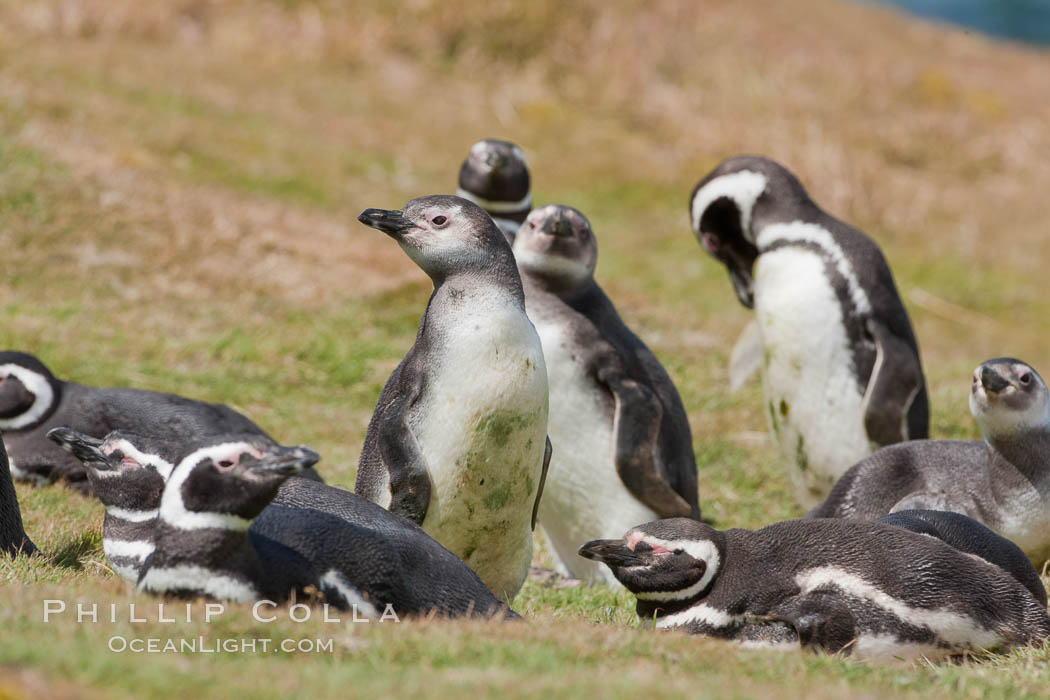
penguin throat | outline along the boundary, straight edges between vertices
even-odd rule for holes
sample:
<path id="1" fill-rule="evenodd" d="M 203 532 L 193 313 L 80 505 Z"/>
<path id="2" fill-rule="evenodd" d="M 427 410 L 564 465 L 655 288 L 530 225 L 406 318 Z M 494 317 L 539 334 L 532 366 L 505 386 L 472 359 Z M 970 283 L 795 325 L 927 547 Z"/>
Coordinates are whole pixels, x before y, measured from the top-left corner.
<path id="1" fill-rule="evenodd" d="M 13 377 L 19 380 L 34 397 L 34 401 L 27 410 L 18 415 L 0 420 L 0 430 L 13 431 L 25 429 L 33 426 L 45 418 L 54 408 L 57 398 L 55 390 L 48 378 L 43 375 L 16 364 L 0 365 L 0 373 Z"/>

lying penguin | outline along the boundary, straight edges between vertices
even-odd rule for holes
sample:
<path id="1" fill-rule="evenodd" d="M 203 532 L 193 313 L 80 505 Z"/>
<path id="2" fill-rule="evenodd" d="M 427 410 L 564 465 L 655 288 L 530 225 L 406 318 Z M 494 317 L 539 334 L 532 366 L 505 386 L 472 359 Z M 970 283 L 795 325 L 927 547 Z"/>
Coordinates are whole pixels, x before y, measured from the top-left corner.
<path id="1" fill-rule="evenodd" d="M 243 415 L 223 405 L 206 403 L 164 393 L 124 388 L 97 388 L 57 379 L 45 365 L 34 356 L 22 352 L 0 351 L 0 429 L 10 457 L 12 474 L 17 480 L 47 483 L 60 479 L 86 494 L 91 490 L 85 472 L 79 462 L 47 439 L 47 432 L 56 427 L 68 427 L 97 437 L 116 429 L 147 433 L 156 425 L 163 425 L 166 434 L 188 437 L 234 432 L 266 435 L 264 431 Z"/>
<path id="2" fill-rule="evenodd" d="M 414 521 L 450 551 L 463 559 L 498 597 L 513 600 L 526 577 L 531 558 L 533 529 L 550 457 L 550 444 L 546 438 L 548 411 L 548 382 L 540 340 L 525 311 L 524 292 L 509 244 L 488 215 L 475 204 L 458 197 L 439 195 L 413 199 L 401 211 L 366 209 L 358 218 L 365 224 L 389 234 L 431 278 L 435 286 L 421 321 L 415 343 L 385 384 L 369 424 L 359 464 L 355 492 Z"/>
<path id="3" fill-rule="evenodd" d="M 882 523 L 822 519 L 785 521 L 754 531 L 738 529 L 719 531 L 694 520 L 680 518 L 653 522 L 633 528 L 620 540 L 598 540 L 583 545 L 579 554 L 607 564 L 620 582 L 637 596 L 637 614 L 641 620 L 654 620 L 656 628 L 672 628 L 729 640 L 780 646 L 790 644 L 849 654 L 863 659 L 920 658 L 936 659 L 973 651 L 1004 650 L 1014 646 L 1040 643 L 1050 635 L 1050 621 L 1045 608 L 1015 578 L 993 564 L 961 552 L 942 541 Z"/>
<path id="4" fill-rule="evenodd" d="M 763 157 L 734 157 L 723 162 L 697 184 L 689 200 L 692 229 L 704 250 L 727 267 L 736 295 L 743 306 L 754 309 L 756 318 L 754 364 L 761 364 L 767 415 L 773 436 L 793 482 L 799 502 L 809 508 L 825 497 L 839 476 L 879 446 L 928 436 L 927 394 L 916 340 L 887 263 L 877 245 L 862 232 L 828 215 L 814 203 L 796 177 L 778 163 Z"/>
<path id="5" fill-rule="evenodd" d="M 514 614 L 491 594 L 476 574 L 414 524 L 344 490 L 293 475 L 278 484 L 275 497 L 248 526 L 248 540 L 266 556 L 272 550 L 283 556 L 286 547 L 298 557 L 296 578 L 278 580 L 284 595 L 300 584 L 325 590 L 329 601 L 345 607 L 354 603 L 383 610 L 388 602 L 399 615 L 438 614 L 444 616 Z M 103 529 L 104 548 L 113 570 L 136 584 L 156 547 L 159 532 L 169 533 L 167 558 L 186 558 L 190 563 L 250 585 L 258 571 L 240 570 L 229 573 L 223 559 L 195 561 L 179 543 L 180 531 L 186 543 L 195 543 L 199 537 L 246 546 L 236 531 L 244 523 L 237 519 L 237 501 L 256 498 L 248 492 L 257 487 L 251 469 L 237 473 L 219 457 L 226 454 L 230 463 L 272 454 L 297 454 L 256 436 L 220 436 L 194 441 L 147 438 L 117 431 L 100 440 L 66 429 L 57 429 L 49 436 L 82 460 L 107 511 Z M 164 483 L 183 462 L 202 471 L 174 489 L 180 491 L 187 514 L 175 507 L 165 524 L 160 524 Z M 177 577 L 173 585 L 187 585 L 186 590 L 223 597 Z M 203 458 L 194 466 L 193 460 L 208 453 L 217 473 L 211 473 Z M 316 455 L 304 448 L 300 472 Z M 197 507 L 185 504 L 201 497 L 214 499 Z M 215 493 L 194 493 L 196 484 Z M 216 532 L 186 534 L 190 529 Z"/>
<path id="6" fill-rule="evenodd" d="M 580 544 L 592 538 L 616 536 L 638 522 L 677 516 L 699 518 L 696 466 L 689 423 L 678 392 L 660 362 L 621 319 L 613 305 L 593 278 L 597 257 L 597 243 L 586 216 L 569 206 L 549 205 L 533 211 L 519 230 L 512 248 L 525 286 L 526 308 L 542 342 L 550 389 L 550 414 L 548 428 L 552 443 L 554 468 L 549 475 L 538 516 L 562 572 L 582 580 L 615 582 L 607 568 L 574 556 Z"/>
<path id="7" fill-rule="evenodd" d="M 473 144 L 459 171 L 457 196 L 467 199 L 486 210 L 511 244 L 519 227 L 531 210 L 532 200 L 530 185 L 530 174 L 522 150 L 513 143 L 495 139 L 486 139 Z"/>
<path id="8" fill-rule="evenodd" d="M 839 480 L 825 502 L 810 512 L 806 517 L 870 519 L 901 510 L 924 509 L 952 511 L 972 517 L 1019 546 L 1038 566 L 1050 556 L 1050 392 L 1040 375 L 1028 364 L 1012 358 L 998 358 L 986 361 L 974 371 L 969 402 L 971 412 L 983 436 L 984 441 L 922 440 L 885 447 L 855 465 Z"/>
<path id="9" fill-rule="evenodd" d="M 20 554 L 30 555 L 38 551 L 34 544 L 25 533 L 19 505 L 13 482 L 10 477 L 7 454 L 2 442 L 0 442 L 0 553 L 10 556 L 16 556 Z"/>
<path id="10" fill-rule="evenodd" d="M 1047 593 L 1038 573 L 1023 551 L 1016 545 L 970 517 L 953 512 L 929 510 L 903 510 L 878 518 L 879 522 L 905 528 L 913 532 L 934 537 L 965 553 L 974 555 L 998 566 L 1018 580 L 1035 598 L 1045 608 L 1047 604 Z"/>

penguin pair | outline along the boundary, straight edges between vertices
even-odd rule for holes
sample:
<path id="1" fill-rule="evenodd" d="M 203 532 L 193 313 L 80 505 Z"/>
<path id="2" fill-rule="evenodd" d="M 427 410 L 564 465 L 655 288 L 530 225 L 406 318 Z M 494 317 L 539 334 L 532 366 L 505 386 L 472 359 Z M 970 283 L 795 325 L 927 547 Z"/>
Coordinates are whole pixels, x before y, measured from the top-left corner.
<path id="1" fill-rule="evenodd" d="M 1050 390 L 1033 367 L 1014 358 L 996 358 L 982 363 L 973 373 L 968 405 L 984 439 L 976 441 L 944 440 L 921 440 L 885 447 L 849 469 L 835 486 L 826 501 L 809 513 L 809 517 L 872 519 L 893 512 L 910 509 L 931 509 L 952 511 L 972 517 L 1015 543 L 1040 566 L 1050 554 Z"/>
<path id="2" fill-rule="evenodd" d="M 69 429 L 55 429 L 49 437 L 81 460 L 107 512 L 103 528 L 104 548 L 113 570 L 143 590 L 161 594 L 213 597 L 241 601 L 264 599 L 279 602 L 320 590 L 326 602 L 346 609 L 356 605 L 361 614 L 382 613 L 389 606 L 398 615 L 502 615 L 513 618 L 514 613 L 494 597 L 470 569 L 415 525 L 347 491 L 297 476 L 318 461 L 318 455 L 307 447 L 284 447 L 255 435 L 225 435 L 191 441 L 146 438 L 117 430 L 99 441 Z"/>
<path id="3" fill-rule="evenodd" d="M 48 440 L 47 433 L 57 427 L 69 427 L 92 436 L 102 436 L 118 428 L 149 435 L 159 426 L 164 426 L 165 434 L 185 438 L 226 433 L 247 433 L 268 437 L 255 423 L 227 406 L 202 402 L 164 393 L 126 388 L 97 388 L 59 379 L 37 358 L 24 352 L 0 351 L 0 430 L 9 456 L 12 475 L 18 480 L 45 483 L 61 480 L 81 492 L 90 493 L 90 485 L 81 463 Z"/>
<path id="4" fill-rule="evenodd" d="M 618 539 L 589 542 L 580 549 L 580 555 L 606 564 L 621 583 L 636 595 L 638 618 L 653 621 L 658 629 L 675 629 L 739 642 L 750 646 L 805 647 L 848 654 L 862 659 L 919 658 L 934 659 L 1041 642 L 1050 636 L 1050 623 L 1044 603 L 1002 567 L 959 550 L 942 540 L 890 524 L 829 519 L 783 521 L 755 531 L 738 529 L 719 531 L 690 519 L 668 519 L 637 526 Z"/>
<path id="5" fill-rule="evenodd" d="M 739 384 L 753 366 L 761 365 L 766 411 L 771 431 L 802 505 L 812 507 L 826 496 L 838 477 L 877 447 L 928 436 L 928 402 L 917 342 L 888 266 L 878 246 L 862 232 L 828 215 L 815 204 L 797 178 L 781 165 L 764 157 L 732 157 L 719 165 L 696 185 L 690 199 L 691 229 L 706 252 L 725 265 L 740 303 L 755 311 L 755 321 L 734 350 L 732 383 Z"/>
<path id="6" fill-rule="evenodd" d="M 455 197 L 433 196 L 410 201 L 401 211 L 365 210 L 360 220 L 395 237 L 410 257 L 433 278 L 435 286 L 414 346 L 385 386 L 371 421 L 359 467 L 356 492 L 410 518 L 472 566 L 493 590 L 512 597 L 521 586 L 530 560 L 531 538 L 507 533 L 511 522 L 525 535 L 523 505 L 532 504 L 532 525 L 538 515 L 564 573 L 589 580 L 608 579 L 600 567 L 577 562 L 571 553 L 586 539 L 619 531 L 642 518 L 681 515 L 699 517 L 695 466 L 688 423 L 678 393 L 655 357 L 623 323 L 593 277 L 597 251 L 590 225 L 582 214 L 568 207 L 550 206 L 531 212 L 515 233 L 513 253 L 488 215 L 471 202 Z M 563 447 L 554 446 L 555 468 L 543 499 L 533 487 L 535 478 L 516 465 L 534 463 L 533 450 L 548 430 Z M 534 388 L 522 392 L 523 367 Z M 546 456 L 539 483 L 546 483 Z"/>

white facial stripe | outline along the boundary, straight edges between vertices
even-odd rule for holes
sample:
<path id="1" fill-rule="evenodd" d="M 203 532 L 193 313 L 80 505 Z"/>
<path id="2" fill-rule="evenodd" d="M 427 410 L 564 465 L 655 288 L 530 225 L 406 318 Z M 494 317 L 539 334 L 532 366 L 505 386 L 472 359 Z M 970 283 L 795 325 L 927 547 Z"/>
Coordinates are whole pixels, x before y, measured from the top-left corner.
<path id="1" fill-rule="evenodd" d="M 354 588 L 349 584 L 339 571 L 334 569 L 328 571 L 320 580 L 322 589 L 326 587 L 331 588 L 338 592 L 348 605 L 356 608 L 357 612 L 368 618 L 377 617 L 377 609 L 371 604 Z"/>
<path id="2" fill-rule="evenodd" d="M 198 591 L 214 598 L 239 602 L 251 602 L 260 596 L 254 587 L 230 576 L 218 573 L 214 570 L 202 567 L 185 565 L 163 568 L 150 568 L 144 573 L 138 587 L 142 591 L 163 592 L 173 590 L 187 590 Z"/>
<path id="3" fill-rule="evenodd" d="M 740 210 L 742 233 L 749 242 L 755 243 L 749 227 L 754 204 L 767 187 L 767 178 L 759 172 L 744 170 L 738 172 L 718 177 L 710 181 L 699 190 L 693 200 L 691 210 L 693 232 L 700 233 L 700 224 L 703 214 L 711 204 L 719 198 L 726 197 L 735 202 Z"/>
<path id="4" fill-rule="evenodd" d="M 458 187 L 456 194 L 457 196 L 473 202 L 479 206 L 489 212 L 500 213 L 510 213 L 519 212 L 526 209 L 530 209 L 532 204 L 532 198 L 531 191 L 525 195 L 522 199 L 515 202 L 511 202 L 485 199 L 475 194 Z"/>
<path id="5" fill-rule="evenodd" d="M 746 618 L 742 615 L 733 615 L 703 603 L 699 603 L 681 612 L 656 618 L 655 626 L 660 629 L 674 628 L 692 623 L 699 623 L 714 628 L 724 628 L 742 623 Z"/>
<path id="6" fill-rule="evenodd" d="M 716 546 L 712 541 L 682 540 L 669 541 L 650 536 L 644 536 L 639 540 L 653 547 L 659 547 L 671 551 L 681 550 L 694 558 L 705 562 L 706 566 L 704 574 L 698 582 L 684 589 L 677 591 L 636 593 L 636 597 L 641 600 L 681 600 L 690 598 L 698 594 L 707 587 L 716 575 L 720 567 L 720 557 Z"/>
<path id="7" fill-rule="evenodd" d="M 947 610 L 916 608 L 896 599 L 867 581 L 839 567 L 827 566 L 806 570 L 795 576 L 802 595 L 824 586 L 831 585 L 846 593 L 869 601 L 910 624 L 928 628 L 947 643 L 974 648 L 994 649 L 1002 641 L 997 633 L 984 627 L 971 617 Z"/>
<path id="8" fill-rule="evenodd" d="M 148 466 L 154 468 L 166 481 L 170 476 L 174 469 L 174 465 L 158 456 L 141 452 L 131 443 L 125 439 L 120 439 L 110 443 L 107 441 L 104 445 L 106 455 L 118 450 L 125 455 L 133 459 L 143 466 Z M 113 473 L 120 473 L 115 471 Z"/>
<path id="9" fill-rule="evenodd" d="M 232 514 L 221 513 L 193 512 L 185 508 L 181 491 L 183 485 L 197 465 L 206 459 L 217 462 L 246 452 L 258 457 L 263 456 L 254 446 L 244 442 L 224 443 L 199 449 L 182 460 L 174 470 L 164 489 L 159 513 L 161 520 L 178 529 L 190 530 L 211 528 L 244 531 L 248 529 L 251 521 Z"/>
<path id="10" fill-rule="evenodd" d="M 107 506 L 105 509 L 107 515 L 122 520 L 135 523 L 144 522 L 155 519 L 160 515 L 158 509 L 146 510 L 134 510 L 121 508 L 113 506 Z"/>
<path id="11" fill-rule="evenodd" d="M 17 466 L 14 460 L 9 457 L 8 463 L 11 476 L 16 480 L 26 482 L 30 482 L 38 486 L 44 486 L 48 485 L 48 480 L 43 476 L 36 473 L 23 470 Z"/>
<path id="12" fill-rule="evenodd" d="M 33 403 L 28 410 L 21 414 L 12 418 L 0 420 L 0 430 L 18 430 L 39 420 L 51 407 L 54 401 L 54 392 L 46 377 L 38 373 L 16 364 L 9 363 L 0 366 L 0 375 L 7 375 L 17 378 L 35 398 Z"/>
<path id="13" fill-rule="evenodd" d="M 792 241 L 812 243 L 820 248 L 830 256 L 835 267 L 846 281 L 856 314 L 867 314 L 872 310 L 866 293 L 860 285 L 851 265 L 841 248 L 835 241 L 828 230 L 818 225 L 799 221 L 789 223 L 772 224 L 762 229 L 757 238 L 756 245 L 761 253 L 778 241 Z"/>
<path id="14" fill-rule="evenodd" d="M 110 559 L 117 557 L 123 557 L 134 558 L 142 561 L 154 551 L 154 544 L 148 541 L 136 540 L 125 540 L 103 539 L 103 546 L 105 555 Z"/>

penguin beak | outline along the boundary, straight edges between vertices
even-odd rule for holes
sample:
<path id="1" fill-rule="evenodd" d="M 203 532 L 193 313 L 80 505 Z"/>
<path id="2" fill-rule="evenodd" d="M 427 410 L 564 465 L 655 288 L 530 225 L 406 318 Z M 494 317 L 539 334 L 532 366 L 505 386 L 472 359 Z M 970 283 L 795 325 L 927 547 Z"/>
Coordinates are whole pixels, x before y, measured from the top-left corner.
<path id="1" fill-rule="evenodd" d="M 311 448 L 304 446 L 287 447 L 279 446 L 268 451 L 266 455 L 256 464 L 252 467 L 253 471 L 284 476 L 289 476 L 299 473 L 317 463 L 320 459 L 320 455 Z"/>
<path id="2" fill-rule="evenodd" d="M 586 543 L 579 548 L 578 554 L 585 558 L 602 562 L 611 567 L 643 566 L 646 562 L 632 550 L 621 540 L 595 540 Z"/>
<path id="3" fill-rule="evenodd" d="M 555 216 L 547 220 L 543 228 L 543 232 L 554 237 L 561 237 L 566 238 L 571 237 L 573 233 L 571 223 L 563 212 L 559 211 Z"/>
<path id="4" fill-rule="evenodd" d="M 104 440 L 94 438 L 65 427 L 51 429 L 47 434 L 47 437 L 64 449 L 72 454 L 83 463 L 99 470 L 109 470 L 108 457 L 100 450 Z"/>
<path id="5" fill-rule="evenodd" d="M 754 303 L 754 298 L 753 281 L 749 271 L 746 271 L 734 263 L 728 263 L 727 266 L 730 278 L 736 295 L 741 304 L 747 308 L 752 310 Z"/>
<path id="6" fill-rule="evenodd" d="M 1011 384 L 997 372 L 986 366 L 981 368 L 980 377 L 980 381 L 986 392 L 998 394 Z"/>
<path id="7" fill-rule="evenodd" d="M 410 229 L 415 228 L 415 224 L 405 216 L 401 210 L 386 210 L 370 208 L 361 212 L 358 219 L 361 223 L 384 232 L 392 236 L 396 236 Z"/>

